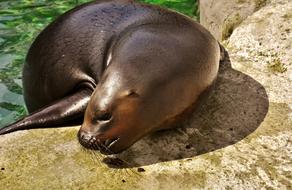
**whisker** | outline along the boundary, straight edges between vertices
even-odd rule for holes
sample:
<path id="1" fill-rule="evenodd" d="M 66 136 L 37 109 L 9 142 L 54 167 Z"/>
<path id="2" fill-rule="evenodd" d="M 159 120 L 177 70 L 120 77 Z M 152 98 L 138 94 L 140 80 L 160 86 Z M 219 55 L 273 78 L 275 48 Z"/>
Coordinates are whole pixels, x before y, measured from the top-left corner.
<path id="1" fill-rule="evenodd" d="M 100 154 L 99 156 L 95 151 L 90 151 L 91 155 L 95 161 L 95 163 L 97 163 L 99 167 L 103 166 L 101 164 Z"/>
<path id="2" fill-rule="evenodd" d="M 100 147 L 101 145 L 103 149 L 104 148 L 108 153 L 113 154 L 115 153 L 112 151 L 106 146 L 102 143 L 100 143 Z M 99 140 L 99 142 L 100 142 L 100 141 Z"/>
<path id="3" fill-rule="evenodd" d="M 116 139 L 108 145 L 108 149 L 109 148 L 115 144 L 119 139 L 120 141 L 120 138 L 118 138 Z"/>
<path id="4" fill-rule="evenodd" d="M 99 164 L 99 160 L 97 159 L 96 158 L 96 157 L 93 152 L 92 150 L 87 150 L 90 156 L 90 158 L 94 163 L 98 162 Z"/>

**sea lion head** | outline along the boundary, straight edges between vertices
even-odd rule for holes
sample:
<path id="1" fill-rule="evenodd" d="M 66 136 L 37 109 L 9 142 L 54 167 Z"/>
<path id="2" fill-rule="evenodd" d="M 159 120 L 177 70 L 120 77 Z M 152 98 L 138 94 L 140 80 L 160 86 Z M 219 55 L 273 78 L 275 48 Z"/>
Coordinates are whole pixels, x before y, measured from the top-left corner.
<path id="1" fill-rule="evenodd" d="M 97 149 L 109 154 L 121 152 L 141 138 L 151 132 L 166 128 L 182 113 L 194 103 L 199 95 L 205 87 L 204 80 L 195 80 L 199 75 L 194 74 L 193 67 L 191 67 L 194 53 L 190 49 L 190 42 L 186 42 L 177 37 L 178 35 L 170 34 L 164 37 L 166 32 L 157 34 L 156 30 L 149 29 L 145 29 L 133 32 L 119 41 L 112 52 L 107 61 L 107 67 L 103 74 L 101 79 L 92 95 L 85 114 L 84 121 L 78 135 L 80 143 L 87 148 Z"/>
<path id="2" fill-rule="evenodd" d="M 102 80 L 97 86 L 90 100 L 85 113 L 84 121 L 78 135 L 80 143 L 87 148 L 93 149 L 97 149 L 105 153 L 111 154 L 120 152 L 125 149 L 150 132 L 157 130 L 170 113 L 169 112 L 171 106 L 175 110 L 175 106 L 168 102 L 167 93 L 163 87 L 158 87 L 154 90 L 150 80 L 142 81 L 134 77 L 125 76 L 125 70 L 120 70 L 116 68 L 109 68 Z M 128 70 L 126 73 L 132 72 Z"/>
<path id="3" fill-rule="evenodd" d="M 83 124 L 79 132 L 79 140 L 82 145 L 88 148 L 97 149 L 109 154 L 119 152 L 125 149 L 135 142 L 136 140 L 146 132 L 146 129 L 142 129 L 141 117 L 138 116 L 141 114 L 141 98 L 136 88 L 133 88 L 125 78 L 122 73 L 117 70 L 108 68 L 101 81 L 97 86 L 91 98 L 86 110 Z"/>

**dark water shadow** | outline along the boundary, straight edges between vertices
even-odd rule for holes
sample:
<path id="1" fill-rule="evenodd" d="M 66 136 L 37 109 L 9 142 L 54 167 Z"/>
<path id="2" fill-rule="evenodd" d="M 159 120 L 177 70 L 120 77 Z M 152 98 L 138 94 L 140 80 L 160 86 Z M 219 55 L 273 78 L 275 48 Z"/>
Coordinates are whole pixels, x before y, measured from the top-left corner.
<path id="1" fill-rule="evenodd" d="M 232 69 L 230 59 L 226 51 L 226 58 L 220 65 L 219 75 L 213 91 L 209 98 L 203 105 L 196 109 L 189 120 L 179 128 L 172 130 L 157 132 L 146 137 L 139 141 L 123 153 L 117 155 L 113 158 L 108 158 L 104 161 L 111 167 L 123 168 L 128 167 L 140 167 L 161 162 L 189 158 L 223 148 L 236 143 L 244 138 L 256 130 L 264 119 L 268 111 L 269 103 L 267 94 L 263 86 L 251 77 L 236 70 Z M 118 163 L 122 160 L 125 164 Z"/>

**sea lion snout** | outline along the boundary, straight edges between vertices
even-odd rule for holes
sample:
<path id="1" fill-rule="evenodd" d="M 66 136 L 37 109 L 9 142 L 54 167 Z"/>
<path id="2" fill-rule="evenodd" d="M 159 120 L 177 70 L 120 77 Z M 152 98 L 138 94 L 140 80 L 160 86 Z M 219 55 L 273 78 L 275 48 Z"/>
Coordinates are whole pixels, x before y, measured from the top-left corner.
<path id="1" fill-rule="evenodd" d="M 80 144 L 86 148 L 98 150 L 106 154 L 111 154 L 118 153 L 130 146 L 135 140 L 139 130 L 135 129 L 135 125 L 139 124 L 132 119 L 137 118 L 134 114 L 135 110 L 134 105 L 128 101 L 124 101 L 124 103 L 120 103 L 112 112 L 106 111 L 93 112 L 96 107 L 89 105 L 87 112 L 86 112 L 84 121 L 78 133 L 78 137 Z"/>
<path id="2" fill-rule="evenodd" d="M 99 110 L 101 111 L 96 111 L 95 114 L 85 120 L 81 128 L 78 133 L 78 137 L 80 144 L 86 148 L 97 150 L 99 150 L 104 153 L 108 154 L 112 154 L 113 153 L 110 149 L 111 146 L 115 143 L 116 143 L 118 138 L 108 132 L 113 126 L 113 122 L 114 118 L 112 113 L 108 110 Z"/>
<path id="3" fill-rule="evenodd" d="M 118 142 L 119 138 L 103 138 L 102 134 L 99 135 L 81 130 L 79 130 L 78 135 L 78 139 L 81 145 L 85 147 L 85 148 L 97 150 L 101 151 L 103 153 L 107 154 L 111 154 L 115 153 L 111 150 L 111 148 L 114 144 Z"/>
<path id="4" fill-rule="evenodd" d="M 135 138 L 133 125 L 137 123 L 132 120 L 136 118 L 137 111 L 136 106 L 139 99 L 138 93 L 131 88 L 123 88 L 115 83 L 111 83 L 110 77 L 109 77 L 98 85 L 95 91 L 92 95 L 91 99 L 87 107 L 83 123 L 78 134 L 78 137 L 80 144 L 87 148 L 92 149 L 99 150 L 104 153 L 111 154 L 120 152 L 132 144 Z"/>

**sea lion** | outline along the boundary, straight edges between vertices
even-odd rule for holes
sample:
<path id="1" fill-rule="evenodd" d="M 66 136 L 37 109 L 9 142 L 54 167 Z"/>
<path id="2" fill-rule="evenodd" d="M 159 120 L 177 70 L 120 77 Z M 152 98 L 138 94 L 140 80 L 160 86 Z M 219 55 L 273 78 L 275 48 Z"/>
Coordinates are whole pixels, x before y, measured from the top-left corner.
<path id="1" fill-rule="evenodd" d="M 172 128 L 174 123 L 188 110 L 195 104 L 201 94 L 212 85 L 216 78 L 218 71 L 220 55 L 220 49 L 218 43 L 206 29 L 191 19 L 178 13 L 155 6 L 124 0 L 114 0 L 110 1 L 96 1 L 79 6 L 62 15 L 43 30 L 30 47 L 23 70 L 23 85 L 25 102 L 30 115 L 19 121 L 0 130 L 0 135 L 18 130 L 65 125 L 70 122 L 84 120 L 78 133 L 79 143 L 88 148 L 97 149 L 109 154 L 121 152 L 147 134 L 158 130 Z"/>

